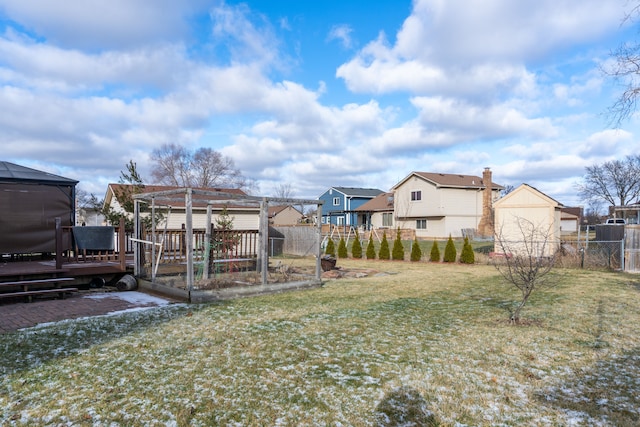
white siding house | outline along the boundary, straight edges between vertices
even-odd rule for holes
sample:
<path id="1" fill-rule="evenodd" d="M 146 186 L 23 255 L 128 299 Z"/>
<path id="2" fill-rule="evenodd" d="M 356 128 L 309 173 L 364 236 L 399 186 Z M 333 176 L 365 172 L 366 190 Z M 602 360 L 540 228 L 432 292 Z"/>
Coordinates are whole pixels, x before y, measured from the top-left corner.
<path id="1" fill-rule="evenodd" d="M 237 230 L 259 230 L 259 207 L 245 206 L 232 202 L 213 205 L 212 223 L 215 224 L 225 206 L 229 215 L 233 220 L 233 228 Z M 165 206 L 166 202 L 156 208 L 164 214 L 164 221 L 155 227 L 164 228 L 166 224 L 168 230 L 180 230 L 186 222 L 185 202 L 181 199 L 171 203 L 171 209 L 169 214 Z M 104 206 L 109 206 L 116 212 L 125 212 L 117 196 L 122 188 L 128 186 L 124 184 L 109 184 L 104 201 Z M 206 202 L 193 200 L 192 213 L 193 229 L 206 229 Z M 180 187 L 167 186 L 147 185 L 142 192 L 147 193 L 175 190 Z M 200 189 L 202 190 L 231 193 L 245 195 L 240 189 Z M 141 216 L 148 216 L 150 212 L 144 212 Z"/>
<path id="2" fill-rule="evenodd" d="M 487 187 L 482 177 L 466 175 L 420 172 L 413 172 L 393 187 L 394 197 L 394 211 L 397 226 L 404 229 L 416 229 L 416 237 L 433 238 L 461 237 L 464 229 L 476 229 L 483 215 L 483 193 Z M 503 187 L 497 184 L 489 185 L 492 201 L 497 200 Z"/>

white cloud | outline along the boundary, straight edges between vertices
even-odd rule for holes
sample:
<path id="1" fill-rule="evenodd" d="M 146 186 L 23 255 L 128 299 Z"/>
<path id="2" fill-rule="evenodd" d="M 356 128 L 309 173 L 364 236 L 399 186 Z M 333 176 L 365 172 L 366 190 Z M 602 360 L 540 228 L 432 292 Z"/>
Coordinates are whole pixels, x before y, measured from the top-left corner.
<path id="1" fill-rule="evenodd" d="M 447 129 L 454 134 L 459 134 L 461 138 L 468 140 L 494 139 L 517 135 L 528 137 L 552 137 L 558 133 L 547 118 L 536 119 L 529 119 L 521 112 L 506 104 L 499 104 L 483 106 L 470 104 L 466 102 L 450 98 L 430 97 L 414 97 L 411 102 L 419 109 L 419 120 L 427 130 L 443 130 Z"/>
<path id="2" fill-rule="evenodd" d="M 11 19 L 19 22 L 26 28 L 51 42 L 67 48 L 107 49 L 136 47 L 174 39 L 185 35 L 189 30 L 185 18 L 206 6 L 203 0 L 182 1 L 164 0 L 111 0 L 107 2 L 99 0 L 66 0 L 62 3 L 48 0 L 3 0 L 0 4 L 0 10 Z"/>
<path id="3" fill-rule="evenodd" d="M 226 5 L 224 2 L 211 9 L 210 15 L 213 23 L 212 34 L 212 42 L 221 49 L 228 50 L 230 57 L 229 63 L 233 65 L 249 63 L 259 64 L 266 67 L 284 67 L 287 61 L 282 55 L 279 39 L 275 36 L 272 25 L 262 16 L 254 14 L 245 3 L 235 6 Z"/>
<path id="4" fill-rule="evenodd" d="M 637 146 L 638 142 L 634 140 L 633 136 L 630 132 L 620 129 L 608 129 L 603 131 L 594 133 L 583 141 L 576 145 L 578 147 L 577 153 L 586 159 L 595 160 L 597 164 L 608 160 L 617 159 L 621 159 L 626 155 L 633 154 L 637 154 Z"/>
<path id="5" fill-rule="evenodd" d="M 482 93 L 495 94 L 496 90 L 519 92 L 529 92 L 533 89 L 534 79 L 524 66 L 551 51 L 594 40 L 605 31 L 618 26 L 624 10 L 624 1 L 620 0 L 613 3 L 590 0 L 577 5 L 570 1 L 546 0 L 542 1 L 478 0 L 417 0 L 413 10 L 398 33 L 395 45 L 390 46 L 382 34 L 358 53 L 354 59 L 338 68 L 337 76 L 344 79 L 350 89 L 357 92 L 382 93 L 405 90 L 415 94 L 452 94 L 477 96 Z"/>
<path id="6" fill-rule="evenodd" d="M 180 46 L 172 45 L 157 46 L 153 49 L 143 49 L 127 51 L 109 51 L 96 54 L 87 53 L 77 50 L 69 50 L 42 43 L 10 40 L 6 38 L 0 38 L 0 55 L 4 58 L 5 70 L 14 71 L 0 76 L 5 84 L 30 87 L 40 90 L 71 93 L 75 92 L 98 91 L 110 85 L 126 85 L 128 89 L 138 93 L 146 89 L 156 89 L 169 90 L 181 83 L 189 65 Z"/>
<path id="7" fill-rule="evenodd" d="M 273 118 L 256 123 L 252 128 L 250 135 L 242 135 L 236 138 L 235 144 L 222 149 L 223 153 L 235 159 L 238 165 L 251 168 L 263 163 L 267 166 L 274 166 L 272 162 L 289 163 L 309 156 L 320 161 L 328 153 L 339 151 L 348 157 L 345 153 L 354 146 L 358 155 L 368 148 L 366 144 L 372 137 L 384 129 L 383 112 L 375 102 L 360 105 L 356 104 L 348 104 L 340 108 L 326 107 L 319 104 L 314 93 L 304 90 L 301 86 L 286 82 L 281 85 L 274 85 L 262 98 L 264 109 L 272 114 Z"/>
<path id="8" fill-rule="evenodd" d="M 334 40 L 338 40 L 345 49 L 349 49 L 353 47 L 353 41 L 351 37 L 353 30 L 349 25 L 343 24 L 335 25 L 331 28 L 327 37 L 328 41 Z"/>
<path id="9" fill-rule="evenodd" d="M 388 189 L 412 170 L 480 174 L 483 166 L 491 166 L 498 182 L 539 179 L 561 183 L 587 165 L 609 156 L 626 153 L 635 145 L 631 133 L 581 131 L 595 116 L 584 109 L 601 90 L 602 79 L 588 70 L 572 75 L 553 61 L 530 67 L 548 52 L 561 56 L 564 48 L 586 42 L 619 23 L 618 3 L 588 1 L 578 7 L 569 1 L 415 0 L 412 13 L 391 40 L 382 32 L 335 72 L 357 96 L 337 98 L 331 75 L 313 74 L 315 90 L 300 83 L 276 31 L 284 29 L 292 39 L 299 31 L 297 22 L 278 16 L 275 28 L 268 19 L 245 4 L 229 5 L 218 1 L 209 11 L 204 1 L 170 2 L 117 1 L 108 4 L 74 0 L 55 10 L 46 0 L 0 1 L 1 13 L 13 19 L 0 37 L 0 129 L 3 135 L 3 154 L 10 159 L 41 157 L 75 172 L 63 175 L 89 182 L 113 180 L 131 158 L 147 173 L 149 151 L 168 141 L 192 147 L 209 146 L 232 158 L 245 175 L 261 181 L 265 192 L 280 182 L 294 182 L 299 196 L 318 195 L 329 185 L 348 185 Z M 352 47 L 353 26 L 334 26 L 328 38 Z M 196 11 L 203 11 L 197 26 L 205 36 L 195 44 L 184 19 Z M 296 39 L 290 45 L 304 63 L 306 46 Z M 320 36 L 319 45 L 326 49 L 336 49 Z M 599 59 L 583 56 L 582 62 L 592 64 Z M 140 15 L 148 18 L 136 29 Z M 571 116 L 563 107 L 574 106 Z"/>
<path id="10" fill-rule="evenodd" d="M 536 93 L 536 77 L 522 65 L 503 62 L 496 63 L 484 62 L 469 65 L 455 64 L 444 67 L 432 62 L 427 62 L 412 58 L 407 59 L 396 57 L 388 50 L 380 55 L 380 51 L 386 48 L 377 40 L 361 51 L 353 60 L 339 66 L 335 75 L 344 79 L 347 86 L 352 92 L 381 94 L 390 92 L 405 91 L 416 94 L 441 94 L 455 96 L 462 96 L 472 99 L 492 99 L 507 91 L 516 96 L 521 95 L 530 96 Z"/>
<path id="11" fill-rule="evenodd" d="M 523 0 L 516 2 L 508 0 L 416 0 L 411 17 L 406 20 L 398 35 L 396 49 L 398 55 L 443 63 L 470 63 L 502 61 L 521 63 L 537 59 L 552 50 L 594 40 L 606 31 L 619 26 L 621 17 L 628 6 L 626 0 L 617 0 L 604 2 L 597 0 L 585 0 L 578 5 L 571 0 Z"/>

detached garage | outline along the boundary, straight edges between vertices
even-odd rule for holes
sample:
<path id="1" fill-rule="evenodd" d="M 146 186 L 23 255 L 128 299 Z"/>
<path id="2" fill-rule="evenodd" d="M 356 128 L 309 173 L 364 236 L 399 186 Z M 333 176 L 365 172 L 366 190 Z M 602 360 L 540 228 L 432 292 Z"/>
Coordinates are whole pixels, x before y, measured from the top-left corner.
<path id="1" fill-rule="evenodd" d="M 62 227 L 75 225 L 75 187 L 78 181 L 25 167 L 8 162 L 0 162 L 0 237 L 0 254 L 16 254 L 49 253 L 55 252 L 55 218 L 60 218 Z"/>
<path id="2" fill-rule="evenodd" d="M 549 256 L 559 249 L 561 240 L 561 209 L 563 205 L 535 188 L 526 184 L 522 184 L 514 190 L 494 203 L 495 227 L 495 252 L 502 253 L 499 242 L 504 242 L 513 252 L 525 255 Z"/>

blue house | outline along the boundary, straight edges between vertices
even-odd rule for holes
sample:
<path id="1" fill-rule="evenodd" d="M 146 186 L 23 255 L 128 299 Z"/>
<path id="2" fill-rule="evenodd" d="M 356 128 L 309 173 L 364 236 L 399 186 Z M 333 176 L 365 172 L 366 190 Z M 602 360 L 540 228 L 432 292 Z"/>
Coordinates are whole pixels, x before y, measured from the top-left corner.
<path id="1" fill-rule="evenodd" d="M 322 218 L 321 220 L 323 224 L 331 224 L 343 226 L 353 226 L 366 225 L 358 223 L 358 211 L 355 210 L 383 192 L 383 190 L 366 188 L 331 187 L 318 198 L 324 201 L 322 209 Z"/>

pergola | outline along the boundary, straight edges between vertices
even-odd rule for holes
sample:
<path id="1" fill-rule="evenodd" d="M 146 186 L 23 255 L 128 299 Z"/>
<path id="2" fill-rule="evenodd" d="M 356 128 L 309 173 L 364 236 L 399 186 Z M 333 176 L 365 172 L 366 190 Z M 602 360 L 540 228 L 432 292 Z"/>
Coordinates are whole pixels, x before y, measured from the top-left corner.
<path id="1" fill-rule="evenodd" d="M 261 285 L 267 285 L 269 260 L 268 215 L 269 204 L 316 205 L 317 239 L 314 252 L 316 257 L 314 282 L 321 283 L 321 247 L 322 239 L 321 226 L 322 200 L 267 197 L 262 197 L 234 194 L 222 191 L 209 191 L 191 188 L 181 188 L 163 191 L 144 193 L 133 195 L 134 203 L 134 247 L 134 275 L 139 276 L 144 270 L 142 253 L 144 243 L 152 246 L 152 282 L 156 280 L 155 274 L 160 257 L 156 257 L 157 236 L 158 232 L 154 221 L 152 221 L 151 240 L 143 240 L 143 235 L 141 227 L 141 204 L 150 205 L 151 215 L 155 217 L 156 208 L 184 204 L 186 215 L 185 224 L 186 238 L 185 247 L 193 248 L 193 203 L 206 204 L 207 226 L 205 241 L 210 239 L 213 205 L 232 204 L 259 207 L 259 220 L 258 247 L 256 264 L 257 270 L 261 277 Z M 186 288 L 190 296 L 194 289 L 194 258 L 193 249 L 186 250 Z M 208 250 L 205 254 L 204 265 L 208 265 Z M 203 274 L 208 275 L 208 269 L 204 268 Z"/>

